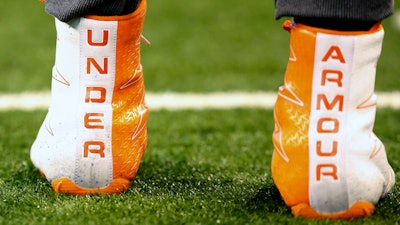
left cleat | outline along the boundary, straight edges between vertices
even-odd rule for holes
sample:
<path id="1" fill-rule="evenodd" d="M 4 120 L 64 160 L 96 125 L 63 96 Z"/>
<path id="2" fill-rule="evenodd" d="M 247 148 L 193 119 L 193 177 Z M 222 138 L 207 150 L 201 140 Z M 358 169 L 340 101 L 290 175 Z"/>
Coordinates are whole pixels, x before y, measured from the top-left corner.
<path id="1" fill-rule="evenodd" d="M 51 183 L 54 191 L 80 195 L 98 193 L 110 194 L 119 193 L 128 189 L 130 182 L 135 176 L 138 169 L 147 144 L 147 134 L 146 123 L 148 115 L 148 109 L 144 101 L 145 92 L 142 68 L 140 61 L 140 40 L 146 9 L 146 1 L 142 0 L 136 11 L 128 15 L 120 16 L 91 16 L 75 19 L 67 23 L 56 20 L 57 36 L 56 61 L 53 69 L 51 99 L 50 108 L 31 149 L 31 158 L 33 163 L 46 177 Z"/>

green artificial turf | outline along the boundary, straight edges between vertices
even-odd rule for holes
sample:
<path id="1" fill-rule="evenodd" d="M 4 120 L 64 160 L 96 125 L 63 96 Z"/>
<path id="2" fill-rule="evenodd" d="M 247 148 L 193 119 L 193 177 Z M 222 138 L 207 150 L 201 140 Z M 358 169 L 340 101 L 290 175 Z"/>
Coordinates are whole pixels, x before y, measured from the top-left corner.
<path id="1" fill-rule="evenodd" d="M 0 165 L 0 224 L 174 224 L 354 224 L 397 224 L 400 206 L 400 189 L 398 183 L 390 195 L 378 203 L 375 215 L 370 218 L 351 221 L 307 220 L 294 218 L 286 207 L 273 183 L 269 168 L 272 151 L 271 134 L 273 128 L 272 111 L 259 109 L 230 109 L 232 110 L 170 111 L 155 111 L 151 113 L 148 125 L 149 137 L 149 144 L 136 178 L 127 192 L 117 195 L 74 196 L 54 193 L 46 180 L 42 178 L 29 160 L 29 149 L 43 118 L 44 111 L 27 112 L 13 111 L 0 113 L 0 157 L 3 161 Z M 386 145 L 389 160 L 399 178 L 400 172 L 400 153 L 399 149 L 400 131 L 400 118 L 398 110 L 381 109 L 378 113 L 376 131 Z"/>

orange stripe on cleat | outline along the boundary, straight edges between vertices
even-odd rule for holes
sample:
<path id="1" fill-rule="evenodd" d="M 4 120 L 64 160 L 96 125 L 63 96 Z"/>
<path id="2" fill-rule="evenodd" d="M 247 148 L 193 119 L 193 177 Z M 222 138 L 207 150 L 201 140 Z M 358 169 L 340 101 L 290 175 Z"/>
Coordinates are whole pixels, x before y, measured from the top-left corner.
<path id="1" fill-rule="evenodd" d="M 300 217 L 312 219 L 343 219 L 347 220 L 359 218 L 368 217 L 372 215 L 374 211 L 375 206 L 371 203 L 363 201 L 362 201 L 354 203 L 348 210 L 347 210 L 343 212 L 328 214 L 319 213 L 317 212 L 307 204 L 299 204 L 291 208 L 292 210 L 292 214 L 297 217 Z"/>
<path id="2" fill-rule="evenodd" d="M 122 178 L 114 179 L 111 184 L 106 187 L 95 189 L 83 188 L 78 186 L 68 178 L 61 178 L 54 180 L 51 183 L 52 187 L 56 193 L 64 193 L 77 195 L 98 194 L 118 194 L 128 189 L 130 184 L 130 181 Z"/>

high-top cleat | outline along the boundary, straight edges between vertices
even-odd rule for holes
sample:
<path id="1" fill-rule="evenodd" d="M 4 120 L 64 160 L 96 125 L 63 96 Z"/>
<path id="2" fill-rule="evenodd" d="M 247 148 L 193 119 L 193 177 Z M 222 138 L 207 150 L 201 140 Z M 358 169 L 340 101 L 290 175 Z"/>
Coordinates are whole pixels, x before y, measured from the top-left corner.
<path id="1" fill-rule="evenodd" d="M 136 11 L 128 15 L 107 17 L 99 16 L 91 16 L 75 19 L 67 23 L 56 20 L 57 39 L 55 64 L 53 68 L 51 101 L 48 113 L 40 129 L 37 137 L 31 149 L 31 158 L 34 164 L 46 177 L 51 183 L 54 191 L 80 195 L 96 193 L 119 193 L 129 188 L 130 182 L 135 176 L 146 147 L 147 141 L 146 123 L 148 115 L 148 110 L 144 100 L 145 92 L 142 69 L 140 62 L 140 39 L 146 11 L 146 1 L 142 0 Z"/>
<path id="2" fill-rule="evenodd" d="M 384 146 L 373 132 L 376 109 L 376 97 L 374 89 L 376 66 L 380 53 L 384 33 L 380 23 L 367 32 L 341 32 L 317 28 L 286 22 L 284 27 L 291 32 L 290 49 L 290 56 L 285 76 L 284 85 L 280 87 L 274 111 L 275 127 L 273 135 L 274 151 L 271 168 L 274 181 L 286 204 L 291 207 L 293 215 L 308 218 L 350 219 L 369 216 L 373 213 L 375 204 L 390 191 L 394 184 L 394 173 L 387 160 Z"/>

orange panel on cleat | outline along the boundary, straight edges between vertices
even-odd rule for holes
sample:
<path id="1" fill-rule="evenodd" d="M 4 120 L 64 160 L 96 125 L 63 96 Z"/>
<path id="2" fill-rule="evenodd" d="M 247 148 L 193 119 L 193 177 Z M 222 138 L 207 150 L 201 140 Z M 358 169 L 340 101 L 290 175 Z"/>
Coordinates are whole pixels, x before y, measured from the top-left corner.
<path id="1" fill-rule="evenodd" d="M 128 189 L 130 184 L 130 180 L 119 178 L 113 180 L 111 184 L 109 184 L 109 186 L 96 189 L 84 188 L 77 185 L 69 179 L 67 178 L 58 178 L 60 179 L 53 180 L 51 183 L 53 189 L 58 193 L 65 193 L 78 195 L 95 194 L 118 194 Z"/>
<path id="2" fill-rule="evenodd" d="M 124 16 L 88 16 L 84 18 L 78 18 L 66 23 L 56 20 L 57 38 L 56 59 L 53 67 L 51 101 L 48 113 L 31 148 L 31 158 L 34 164 L 52 183 L 53 188 L 58 192 L 64 192 L 73 194 L 110 193 L 119 193 L 128 189 L 130 180 L 134 179 L 147 145 L 147 133 L 146 124 L 148 116 L 148 109 L 145 103 L 145 91 L 142 67 L 140 63 L 140 42 L 146 10 L 146 1 L 142 0 L 135 12 Z"/>
<path id="3" fill-rule="evenodd" d="M 294 216 L 312 219 L 321 219 L 325 218 L 330 219 L 343 219 L 348 220 L 358 218 L 368 217 L 372 215 L 374 211 L 374 206 L 372 203 L 360 201 L 361 202 L 357 202 L 351 206 L 347 211 L 330 214 L 322 214 L 317 212 L 307 204 L 300 204 L 292 207 L 292 212 Z"/>

